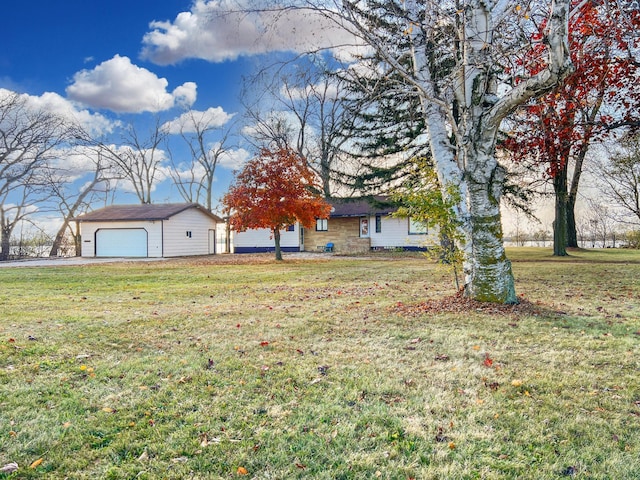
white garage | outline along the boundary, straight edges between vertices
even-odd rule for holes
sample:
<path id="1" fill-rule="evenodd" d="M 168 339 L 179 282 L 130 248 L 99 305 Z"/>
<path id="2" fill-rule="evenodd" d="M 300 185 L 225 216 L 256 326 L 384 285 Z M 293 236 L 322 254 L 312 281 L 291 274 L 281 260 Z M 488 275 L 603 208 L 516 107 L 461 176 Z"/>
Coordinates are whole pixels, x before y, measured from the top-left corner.
<path id="1" fill-rule="evenodd" d="M 198 204 L 192 203 L 175 204 L 114 205 L 90 212 L 76 218 L 80 229 L 82 250 L 81 255 L 85 257 L 170 257 L 213 254 L 217 253 L 216 236 L 216 226 L 224 221 Z"/>

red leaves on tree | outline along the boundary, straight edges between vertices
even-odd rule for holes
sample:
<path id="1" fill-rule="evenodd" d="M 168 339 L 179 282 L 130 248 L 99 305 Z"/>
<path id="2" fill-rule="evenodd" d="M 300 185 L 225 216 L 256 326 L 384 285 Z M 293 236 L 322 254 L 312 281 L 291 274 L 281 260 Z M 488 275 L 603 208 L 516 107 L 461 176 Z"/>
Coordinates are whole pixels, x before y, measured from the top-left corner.
<path id="1" fill-rule="evenodd" d="M 640 14 L 629 1 L 607 2 L 600 0 L 581 2 L 575 0 L 569 29 L 571 56 L 575 70 L 559 88 L 543 97 L 527 105 L 517 117 L 514 131 L 505 145 L 517 158 L 526 157 L 546 166 L 546 173 L 553 178 L 565 170 L 570 159 L 583 153 L 589 144 L 607 137 L 615 126 L 629 122 L 636 118 L 640 109 L 640 65 L 634 54 L 640 46 L 640 38 L 636 33 L 640 28 Z M 532 48 L 515 63 L 525 78 L 540 72 L 546 65 L 543 24 L 532 37 Z M 516 76 L 515 83 L 520 81 Z"/>
<path id="2" fill-rule="evenodd" d="M 246 163 L 236 178 L 222 202 L 231 213 L 229 221 L 232 229 L 236 231 L 258 228 L 268 228 L 272 231 L 279 231 L 299 221 L 305 228 L 312 228 L 317 218 L 328 218 L 331 206 L 321 197 L 315 176 L 300 156 L 291 150 L 283 149 L 273 151 L 264 148 L 258 156 Z"/>

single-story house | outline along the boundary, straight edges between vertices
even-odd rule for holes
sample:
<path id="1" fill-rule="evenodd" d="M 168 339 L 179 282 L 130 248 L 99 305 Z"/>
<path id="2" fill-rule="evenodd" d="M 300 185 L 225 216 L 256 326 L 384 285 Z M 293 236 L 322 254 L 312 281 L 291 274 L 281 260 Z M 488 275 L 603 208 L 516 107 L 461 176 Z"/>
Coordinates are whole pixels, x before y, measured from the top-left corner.
<path id="1" fill-rule="evenodd" d="M 78 224 L 81 237 L 81 255 L 85 257 L 171 257 L 214 254 L 217 250 L 216 233 L 217 225 L 223 223 L 222 219 L 197 203 L 182 203 L 178 204 L 158 204 L 114 205 L 99 209 L 79 216 L 75 219 Z"/>
<path id="2" fill-rule="evenodd" d="M 298 224 L 290 225 L 286 231 L 281 231 L 281 247 L 284 252 L 311 251 L 323 251 L 328 244 L 332 244 L 332 251 L 339 253 L 364 253 L 374 250 L 394 249 L 413 250 L 424 250 L 431 245 L 435 245 L 438 241 L 437 229 L 429 229 L 425 224 L 414 221 L 410 218 L 394 217 L 390 215 L 398 209 L 385 196 L 377 196 L 372 199 L 364 198 L 333 198 L 328 201 L 333 205 L 328 219 L 317 219 L 314 229 L 303 228 Z M 273 251 L 275 247 L 271 232 L 265 228 L 233 233 L 234 253 L 249 253 Z"/>

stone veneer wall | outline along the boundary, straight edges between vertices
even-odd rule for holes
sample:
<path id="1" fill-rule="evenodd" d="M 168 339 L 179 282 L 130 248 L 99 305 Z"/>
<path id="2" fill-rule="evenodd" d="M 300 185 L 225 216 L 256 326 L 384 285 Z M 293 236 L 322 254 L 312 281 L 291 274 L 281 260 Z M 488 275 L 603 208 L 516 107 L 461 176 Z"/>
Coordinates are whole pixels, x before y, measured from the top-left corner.
<path id="1" fill-rule="evenodd" d="M 305 251 L 319 251 L 318 247 L 323 247 L 330 242 L 334 243 L 334 252 L 341 253 L 366 253 L 370 251 L 371 245 L 370 238 L 359 238 L 360 220 L 360 217 L 338 218 L 328 219 L 328 231 L 316 231 L 315 228 L 304 230 L 304 245 Z"/>

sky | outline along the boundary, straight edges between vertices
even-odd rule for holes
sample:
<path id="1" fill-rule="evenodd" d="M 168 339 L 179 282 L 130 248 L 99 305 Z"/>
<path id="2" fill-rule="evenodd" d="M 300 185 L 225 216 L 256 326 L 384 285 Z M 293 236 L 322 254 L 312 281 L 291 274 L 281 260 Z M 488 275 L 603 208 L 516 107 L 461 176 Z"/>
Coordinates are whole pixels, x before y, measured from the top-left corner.
<path id="1" fill-rule="evenodd" d="M 139 126 L 158 117 L 164 122 L 173 122 L 187 109 L 213 116 L 222 129 L 235 121 L 242 122 L 242 108 L 239 97 L 244 77 L 254 72 L 275 54 L 291 57 L 315 47 L 329 48 L 341 60 L 348 59 L 350 39 L 319 18 L 303 12 L 291 12 L 277 16 L 268 14 L 222 15 L 221 11 L 231 4 L 255 6 L 258 0 L 68 0 L 58 1 L 32 0 L 28 2 L 6 1 L 2 7 L 5 20 L 0 36 L 0 88 L 26 94 L 36 104 L 53 111 L 71 111 L 93 135 L 110 137 L 116 144 L 122 127 L 131 124 Z M 250 146 L 238 136 L 238 142 L 217 167 L 213 196 L 219 198 L 225 193 L 236 169 L 252 155 Z M 151 198 L 155 203 L 184 201 L 168 178 L 158 185 Z M 115 198 L 116 203 L 138 203 L 137 197 L 125 189 Z M 50 217 L 48 231 L 56 230 L 60 218 Z M 172 153 L 178 156 L 187 154 L 172 147 Z M 82 182 L 79 175 L 73 181 Z"/>
<path id="2" fill-rule="evenodd" d="M 334 31 L 320 19 L 294 12 L 276 18 L 265 14 L 221 15 L 220 10 L 226 3 L 255 5 L 253 0 L 107 0 L 64 0 L 59 2 L 33 0 L 29 2 L 4 2 L 2 9 L 5 21 L 0 33 L 0 88 L 28 95 L 34 103 L 52 111 L 71 111 L 93 135 L 117 138 L 121 127 L 130 124 L 141 125 L 157 116 L 164 122 L 175 121 L 186 109 L 213 114 L 222 128 L 243 115 L 239 98 L 243 76 L 249 75 L 271 54 L 295 55 L 308 47 L 340 41 L 341 33 Z M 232 174 L 250 155 L 249 147 L 239 142 L 216 170 L 215 197 L 223 196 L 232 178 Z M 182 201 L 177 191 L 165 180 L 153 194 L 153 202 Z M 138 203 L 136 196 L 124 193 L 117 198 L 117 203 Z"/>

